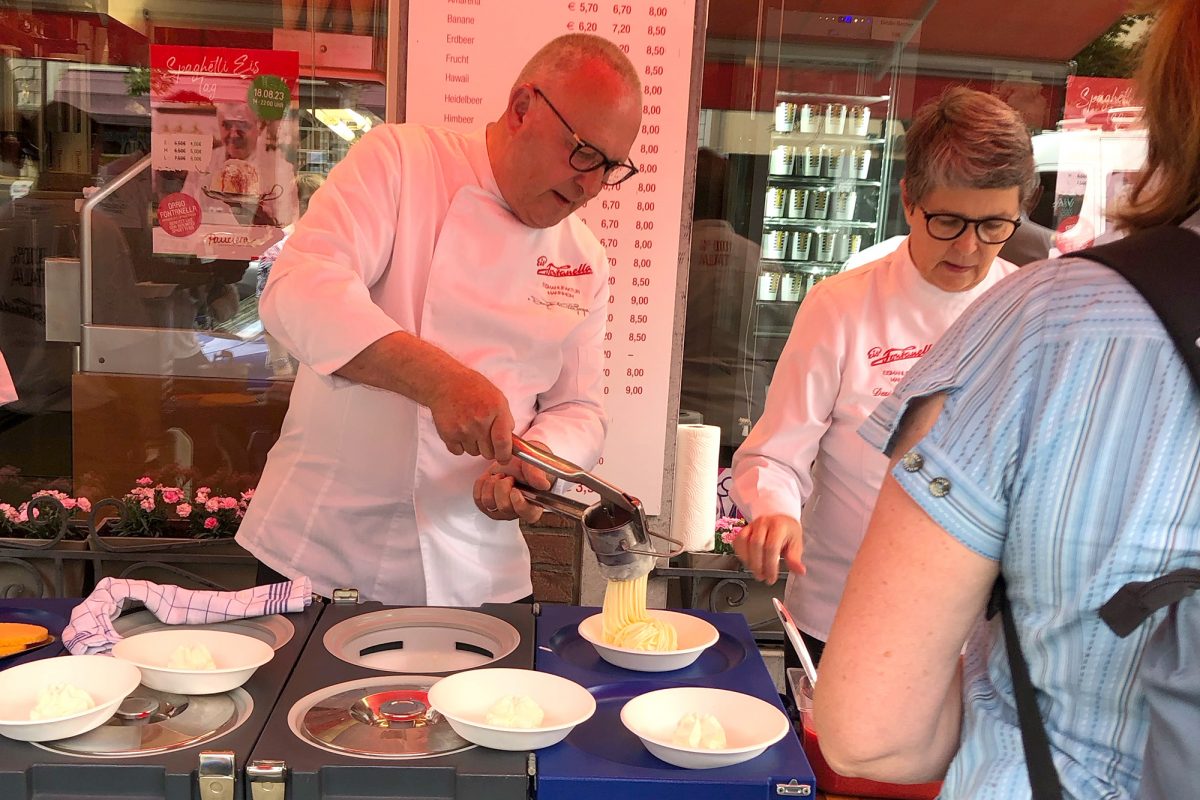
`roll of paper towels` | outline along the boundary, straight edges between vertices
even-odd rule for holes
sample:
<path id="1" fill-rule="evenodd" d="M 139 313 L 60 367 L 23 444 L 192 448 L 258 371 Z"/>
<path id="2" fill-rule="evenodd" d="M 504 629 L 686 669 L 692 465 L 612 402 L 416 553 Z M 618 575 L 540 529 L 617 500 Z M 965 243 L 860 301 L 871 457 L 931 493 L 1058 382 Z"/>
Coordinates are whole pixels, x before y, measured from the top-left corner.
<path id="1" fill-rule="evenodd" d="M 685 550 L 711 551 L 714 545 L 717 499 L 720 427 L 711 425 L 684 424 L 678 426 L 676 463 L 673 498 L 671 536 L 684 544 Z"/>

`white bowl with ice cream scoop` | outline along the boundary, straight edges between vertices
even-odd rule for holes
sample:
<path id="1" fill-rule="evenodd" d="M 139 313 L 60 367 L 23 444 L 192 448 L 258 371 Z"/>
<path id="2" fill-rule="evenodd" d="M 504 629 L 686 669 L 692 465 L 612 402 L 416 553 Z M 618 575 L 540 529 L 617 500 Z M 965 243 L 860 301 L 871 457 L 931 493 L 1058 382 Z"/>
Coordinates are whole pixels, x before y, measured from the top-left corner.
<path id="1" fill-rule="evenodd" d="M 567 736 L 575 726 L 589 719 L 596 711 L 596 701 L 589 691 L 575 682 L 553 674 L 513 668 L 483 668 L 456 673 L 440 679 L 428 691 L 430 705 L 447 719 L 455 732 L 472 743 L 495 749 L 516 751 L 533 750 L 556 744 Z M 516 727 L 512 725 L 533 723 L 537 716 L 529 716 L 530 708 L 526 701 L 531 701 L 543 715 L 541 721 L 531 727 Z M 513 709 L 508 702 L 514 698 L 521 701 Z M 495 712 L 490 723 L 489 712 Z"/>
<path id="2" fill-rule="evenodd" d="M 140 683 L 141 674 L 135 665 L 106 656 L 86 655 L 82 656 L 63 656 L 33 661 L 0 671 L 0 734 L 16 740 L 34 742 L 50 741 L 72 737 L 97 728 L 112 717 L 122 702 Z M 52 692 L 58 700 L 40 709 L 50 715 L 31 720 L 31 714 L 39 705 L 44 691 Z M 89 708 L 76 707 L 86 701 L 81 692 L 95 704 Z"/>
<path id="3" fill-rule="evenodd" d="M 782 710 L 758 698 L 734 691 L 701 687 L 677 687 L 649 692 L 638 696 L 625 703 L 620 715 L 623 724 L 640 739 L 651 754 L 672 765 L 690 769 L 707 769 L 738 764 L 758 756 L 788 733 L 791 724 Z M 683 732 L 680 724 L 688 714 L 712 716 L 719 725 L 725 739 L 724 746 L 709 747 L 715 743 L 707 724 L 702 736 L 680 741 L 677 733 L 695 732 L 691 725 L 685 723 Z"/>
<path id="4" fill-rule="evenodd" d="M 694 663 L 705 650 L 717 642 L 720 634 L 713 625 L 695 615 L 658 609 L 648 609 L 647 614 L 652 618 L 673 626 L 677 634 L 677 646 L 675 650 L 653 651 L 617 646 L 603 641 L 603 614 L 598 614 L 588 617 L 579 624 L 578 632 L 581 637 L 593 645 L 602 659 L 616 666 L 630 670 L 648 672 L 661 672 L 681 669 Z"/>
<path id="5" fill-rule="evenodd" d="M 139 634 L 117 641 L 112 650 L 113 657 L 135 664 L 141 671 L 143 684 L 152 689 L 186 695 L 204 695 L 230 691 L 243 685 L 259 667 L 270 661 L 275 652 L 271 646 L 254 637 L 223 631 L 190 629 L 186 630 L 157 630 Z"/>

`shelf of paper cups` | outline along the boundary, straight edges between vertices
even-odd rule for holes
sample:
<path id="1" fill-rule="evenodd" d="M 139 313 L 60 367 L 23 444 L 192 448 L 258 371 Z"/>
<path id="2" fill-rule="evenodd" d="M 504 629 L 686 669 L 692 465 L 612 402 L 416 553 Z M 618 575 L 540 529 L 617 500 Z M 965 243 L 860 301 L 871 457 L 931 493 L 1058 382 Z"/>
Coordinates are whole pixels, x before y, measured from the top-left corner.
<path id="1" fill-rule="evenodd" d="M 834 223 L 814 231 L 804 230 L 790 231 L 784 228 L 777 228 L 765 231 L 760 254 L 760 262 L 806 263 L 815 262 L 838 266 L 860 251 L 866 242 L 864 234 L 854 232 L 856 225 L 847 222 L 839 230 Z"/>
<path id="2" fill-rule="evenodd" d="M 783 187 L 816 188 L 828 187 L 836 188 L 840 187 L 861 188 L 878 188 L 882 185 L 880 181 L 843 177 L 823 177 L 769 174 L 767 183 Z"/>
<path id="3" fill-rule="evenodd" d="M 869 105 L 883 103 L 890 100 L 890 95 L 868 95 L 864 96 L 825 92 L 779 90 L 774 93 L 777 98 L 787 98 L 797 100 L 825 98 L 845 103 L 855 103 Z"/>
<path id="4" fill-rule="evenodd" d="M 877 119 L 873 120 L 869 105 L 844 101 L 839 98 L 832 98 L 836 102 L 822 103 L 796 102 L 781 100 L 776 104 L 771 131 L 776 136 L 783 134 L 797 134 L 801 137 L 819 137 L 850 142 L 860 142 L 870 137 L 882 135 L 881 122 Z"/>
<path id="5" fill-rule="evenodd" d="M 822 277 L 827 277 L 840 271 L 840 264 L 813 260 L 797 261 L 766 259 L 760 259 L 760 266 L 763 271 L 791 271 L 800 272 Z"/>
<path id="6" fill-rule="evenodd" d="M 872 182 L 870 176 L 876 159 L 869 147 L 830 146 L 825 144 L 800 146 L 788 144 L 777 144 L 772 147 L 768 157 L 768 180 L 775 180 L 793 178 L 816 181 L 822 186 L 824 181 L 844 182 L 849 185 Z"/>
<path id="7" fill-rule="evenodd" d="M 878 226 L 878 222 L 872 221 L 810 218 L 776 217 L 766 217 L 763 221 L 765 226 L 793 226 L 800 225 L 817 228 L 816 232 L 822 232 L 826 228 L 874 228 Z"/>
<path id="8" fill-rule="evenodd" d="M 808 262 L 804 264 L 797 262 L 784 262 L 776 269 L 765 263 L 758 277 L 756 302 L 760 304 L 789 303 L 799 303 L 817 282 L 837 272 L 837 266 L 826 263 Z"/>
<path id="9" fill-rule="evenodd" d="M 806 132 L 795 130 L 780 130 L 772 128 L 770 132 L 773 138 L 801 144 L 816 143 L 828 143 L 852 145 L 882 144 L 885 140 L 882 136 L 869 134 L 861 135 L 848 133 L 844 134 L 827 133 L 821 130 Z"/>
<path id="10" fill-rule="evenodd" d="M 822 186 L 814 188 L 800 187 L 789 189 L 776 186 L 768 187 L 764 200 L 763 209 L 764 225 L 788 225 L 798 223 L 822 223 L 827 221 L 850 223 L 859 221 L 856 212 L 858 191 L 852 184 L 846 184 L 841 189 L 835 184 L 829 187 Z M 877 222 L 862 220 L 872 226 Z"/>

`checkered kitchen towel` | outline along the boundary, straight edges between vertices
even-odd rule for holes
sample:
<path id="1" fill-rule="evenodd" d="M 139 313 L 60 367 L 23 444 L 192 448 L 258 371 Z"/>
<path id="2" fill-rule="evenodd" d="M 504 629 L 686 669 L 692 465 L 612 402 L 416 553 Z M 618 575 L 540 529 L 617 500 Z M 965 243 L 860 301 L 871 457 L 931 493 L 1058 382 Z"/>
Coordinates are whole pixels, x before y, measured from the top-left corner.
<path id="1" fill-rule="evenodd" d="M 61 635 L 64 644 L 73 655 L 106 653 L 121 637 L 113 627 L 113 620 L 124 610 L 136 604 L 142 604 L 160 620 L 169 624 L 202 624 L 264 615 L 303 611 L 312 601 L 311 580 L 306 576 L 295 580 L 236 591 L 212 591 L 190 590 L 173 585 L 162 585 L 146 581 L 108 578 L 102 579 L 91 594 L 72 611 L 70 621 Z"/>

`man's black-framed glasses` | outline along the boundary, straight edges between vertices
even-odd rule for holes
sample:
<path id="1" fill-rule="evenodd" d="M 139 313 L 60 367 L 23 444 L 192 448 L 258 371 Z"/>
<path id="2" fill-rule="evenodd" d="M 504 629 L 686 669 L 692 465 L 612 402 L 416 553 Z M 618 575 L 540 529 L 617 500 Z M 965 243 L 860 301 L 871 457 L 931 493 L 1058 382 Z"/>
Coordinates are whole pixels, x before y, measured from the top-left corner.
<path id="1" fill-rule="evenodd" d="M 968 225 L 973 225 L 977 239 L 984 244 L 1002 244 L 1012 237 L 1021 223 L 1020 219 L 1015 220 L 1002 217 L 995 217 L 976 219 L 948 213 L 932 213 L 920 208 L 925 218 L 927 231 L 933 238 L 943 241 L 953 241 L 964 233 Z"/>
<path id="2" fill-rule="evenodd" d="M 600 149 L 580 137 L 553 104 L 539 88 L 531 85 L 533 92 L 543 100 L 575 140 L 575 146 L 569 157 L 570 166 L 580 172 L 589 172 L 604 168 L 602 183 L 608 186 L 615 186 L 629 179 L 639 171 L 632 161 L 620 162 L 609 159 Z"/>

